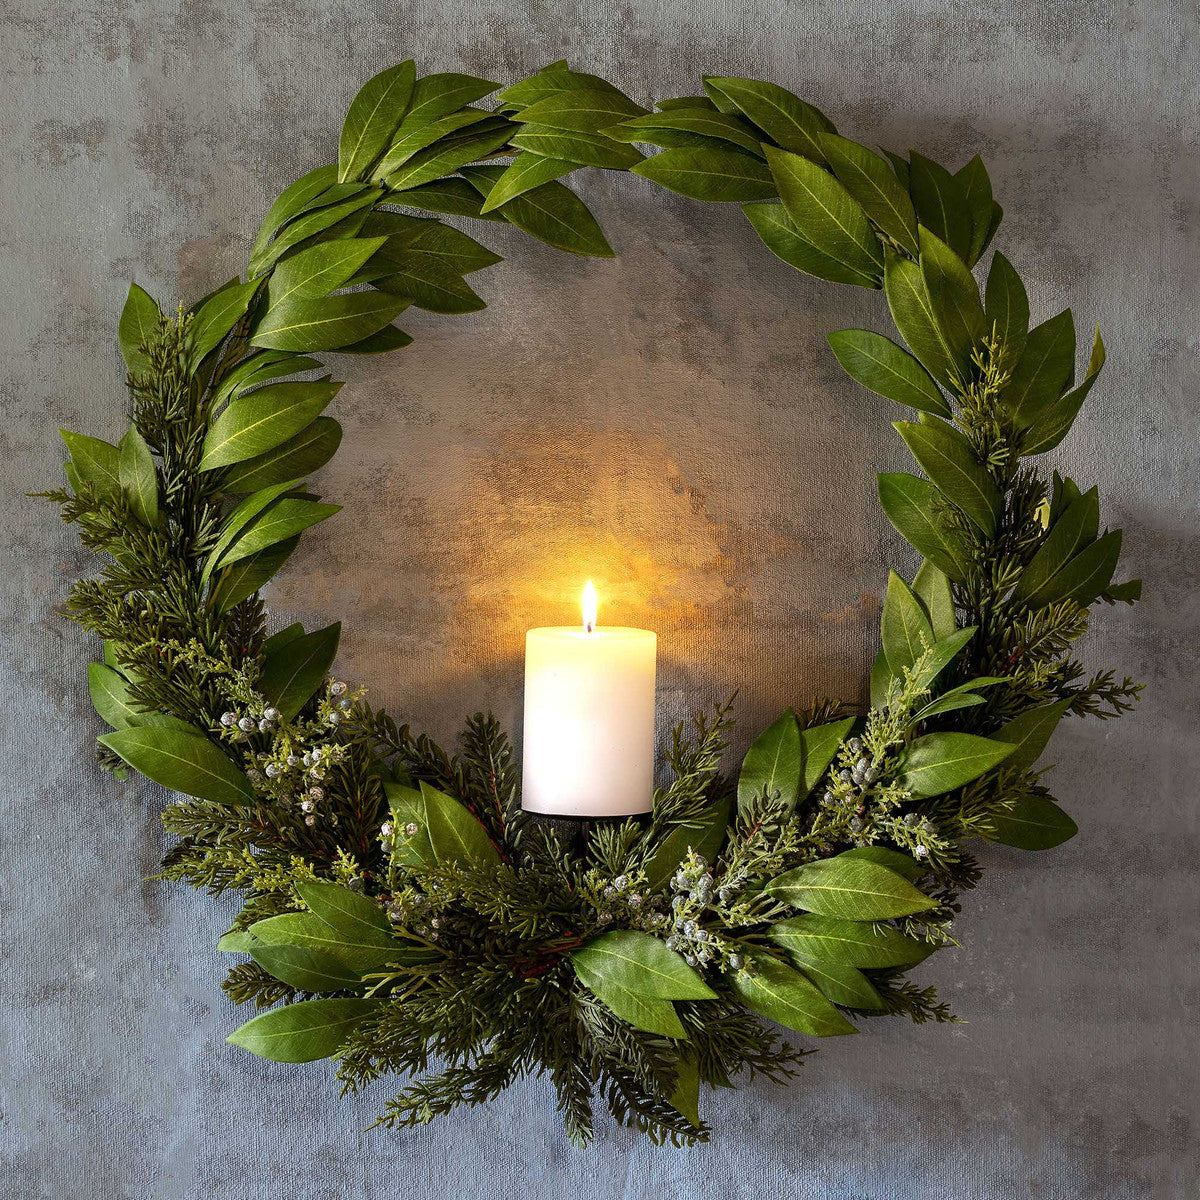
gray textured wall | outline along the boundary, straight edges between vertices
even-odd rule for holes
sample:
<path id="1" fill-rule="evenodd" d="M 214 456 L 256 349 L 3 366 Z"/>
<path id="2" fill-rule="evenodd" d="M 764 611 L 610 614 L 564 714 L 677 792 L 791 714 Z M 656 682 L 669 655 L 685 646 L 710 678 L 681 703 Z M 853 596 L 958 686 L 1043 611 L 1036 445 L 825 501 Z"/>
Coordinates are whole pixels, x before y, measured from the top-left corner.
<path id="1" fill-rule="evenodd" d="M 58 1200 L 499 1197 L 1181 1197 L 1195 1195 L 1197 1049 L 1197 482 L 1197 32 L 1193 3 L 879 0 L 873 3 L 670 0 L 615 6 L 521 0 L 389 3 L 80 3 L 0 2 L 6 98 L 0 106 L 0 395 L 5 466 L 3 666 L 8 707 L 3 785 L 4 1196 Z M 495 1105 L 414 1134 L 360 1133 L 381 1096 L 341 1105 L 328 1068 L 266 1065 L 222 1043 L 239 1018 L 220 992 L 213 940 L 230 914 L 227 905 L 147 881 L 162 850 L 157 787 L 114 784 L 94 770 L 83 666 L 96 649 L 55 610 L 86 558 L 49 508 L 20 496 L 58 479 L 57 425 L 116 436 L 124 405 L 113 329 L 130 275 L 160 297 L 195 296 L 236 271 L 259 214 L 281 185 L 334 153 L 339 120 L 358 83 L 410 54 L 426 71 L 461 68 L 507 81 L 565 54 L 643 96 L 693 91 L 699 72 L 758 75 L 794 86 L 857 137 L 960 161 L 981 150 L 1008 214 L 1001 237 L 1043 316 L 1069 300 L 1081 326 L 1103 325 L 1111 366 L 1060 456 L 1104 497 L 1106 519 L 1126 528 L 1129 567 L 1148 581 L 1144 607 L 1100 612 L 1087 654 L 1151 685 L 1140 713 L 1113 726 L 1073 723 L 1057 737 L 1057 791 L 1081 824 L 1081 837 L 1044 857 L 985 848 L 988 876 L 961 923 L 962 949 L 926 966 L 968 1024 L 919 1028 L 893 1021 L 823 1048 L 790 1090 L 757 1084 L 706 1102 L 719 1133 L 711 1148 L 655 1150 L 608 1126 L 588 1155 L 565 1145 L 545 1086 L 532 1080 Z M 749 723 L 816 692 L 858 693 L 872 652 L 881 579 L 902 552 L 874 504 L 872 474 L 904 460 L 886 421 L 900 415 L 841 376 L 822 343 L 825 330 L 881 320 L 880 297 L 807 280 L 769 257 L 733 210 L 691 205 L 631 178 L 593 174 L 581 184 L 622 254 L 616 261 L 578 261 L 488 225 L 485 237 L 510 261 L 477 279 L 490 308 L 475 317 L 409 319 L 417 343 L 387 360 L 342 361 L 345 448 L 320 482 L 348 511 L 309 538 L 269 597 L 279 619 L 346 620 L 341 671 L 442 737 L 474 706 L 516 715 L 522 630 L 570 618 L 582 577 L 594 574 L 616 619 L 661 632 L 661 713 L 672 718 L 739 685 Z"/>

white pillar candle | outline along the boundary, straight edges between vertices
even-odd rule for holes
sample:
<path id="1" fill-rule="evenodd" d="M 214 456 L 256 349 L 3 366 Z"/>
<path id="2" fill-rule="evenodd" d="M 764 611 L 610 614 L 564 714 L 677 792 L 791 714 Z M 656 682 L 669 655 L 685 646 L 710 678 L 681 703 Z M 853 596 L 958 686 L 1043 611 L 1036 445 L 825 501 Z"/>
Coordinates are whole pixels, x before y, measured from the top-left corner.
<path id="1" fill-rule="evenodd" d="M 644 629 L 596 626 L 595 590 L 589 580 L 584 596 L 584 620 L 582 626 L 529 629 L 526 640 L 522 804 L 527 811 L 583 817 L 618 817 L 651 811 L 654 767 L 656 633 Z"/>

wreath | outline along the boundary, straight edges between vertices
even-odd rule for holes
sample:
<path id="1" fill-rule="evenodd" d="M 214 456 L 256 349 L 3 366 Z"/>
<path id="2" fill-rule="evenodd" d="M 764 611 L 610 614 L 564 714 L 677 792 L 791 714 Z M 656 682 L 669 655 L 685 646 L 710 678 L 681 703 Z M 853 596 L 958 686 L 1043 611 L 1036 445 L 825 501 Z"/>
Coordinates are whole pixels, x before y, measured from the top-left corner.
<path id="1" fill-rule="evenodd" d="M 278 196 L 253 243 L 246 277 L 171 313 L 133 284 L 118 325 L 131 399 L 129 427 L 117 444 L 66 431 L 68 488 L 47 493 L 106 565 L 71 588 L 68 615 L 104 640 L 103 660 L 88 668 L 92 702 L 111 730 L 99 738 L 99 761 L 120 778 L 129 767 L 179 795 L 162 816 L 175 841 L 160 874 L 215 893 L 240 892 L 244 907 L 217 947 L 244 957 L 222 984 L 230 998 L 262 1009 L 228 1041 L 283 1063 L 332 1057 L 349 1093 L 388 1073 L 410 1076 L 378 1121 L 406 1127 L 493 1097 L 522 1074 L 548 1074 L 570 1138 L 589 1140 L 596 1100 L 658 1142 L 706 1140 L 698 1085 L 727 1086 L 742 1071 L 787 1080 L 805 1055 L 776 1026 L 814 1038 L 851 1033 L 869 1015 L 953 1020 L 947 1006 L 905 972 L 948 944 L 960 896 L 981 874 L 966 844 L 979 837 L 1034 851 L 1059 844 L 1077 829 L 1048 793 L 1037 761 L 1061 718 L 1120 715 L 1140 688 L 1106 670 L 1088 677 L 1071 652 L 1096 602 L 1136 601 L 1140 582 L 1113 583 L 1122 533 L 1100 530 L 1098 494 L 1033 462 L 1062 441 L 1104 364 L 1099 332 L 1080 381 L 1070 310 L 1030 328 L 1027 295 L 1015 267 L 996 251 L 982 296 L 972 273 L 1003 215 L 978 155 L 955 173 L 922 155 L 879 154 L 840 135 L 824 114 L 774 83 L 706 77 L 703 94 L 660 101 L 652 112 L 604 80 L 557 62 L 479 106 L 499 85 L 457 73 L 418 77 L 408 61 L 373 77 L 350 105 L 335 163 L 307 173 Z M 648 818 L 596 822 L 582 837 L 522 810 L 515 752 L 494 718 L 476 714 L 453 755 L 368 704 L 362 691 L 330 677 L 341 627 L 268 631 L 260 591 L 295 550 L 303 531 L 339 511 L 305 488 L 342 437 L 326 409 L 339 389 L 313 353 L 382 354 L 412 340 L 392 322 L 409 305 L 448 315 L 484 307 L 466 277 L 501 260 L 443 216 L 507 223 L 552 246 L 584 256 L 613 254 L 595 218 L 560 179 L 583 166 L 633 172 L 692 199 L 739 203 L 757 235 L 785 263 L 826 280 L 881 290 L 903 344 L 859 328 L 830 334 L 834 355 L 856 381 L 920 414 L 895 425 L 922 472 L 879 476 L 882 510 L 923 561 L 912 582 L 890 573 L 866 713 L 829 699 L 783 715 L 754 741 L 735 775 L 721 771 L 732 716 L 729 704 L 676 728 Z"/>

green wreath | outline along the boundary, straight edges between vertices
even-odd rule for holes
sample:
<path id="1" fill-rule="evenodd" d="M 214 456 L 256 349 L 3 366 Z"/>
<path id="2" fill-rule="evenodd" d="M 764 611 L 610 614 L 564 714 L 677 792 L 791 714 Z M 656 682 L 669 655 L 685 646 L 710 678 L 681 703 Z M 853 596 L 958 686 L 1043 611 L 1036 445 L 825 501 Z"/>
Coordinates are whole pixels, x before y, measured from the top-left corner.
<path id="1" fill-rule="evenodd" d="M 119 323 L 131 399 L 131 425 L 117 445 L 66 431 L 68 490 L 48 493 L 107 565 L 71 589 L 69 615 L 104 640 L 104 661 L 89 668 L 92 701 L 112 731 L 99 738 L 99 761 L 119 775 L 128 767 L 183 795 L 163 813 L 174 844 L 161 877 L 243 896 L 244 908 L 218 948 L 247 956 L 222 985 L 233 999 L 263 1008 L 228 1040 L 264 1057 L 293 1063 L 334 1056 L 347 1091 L 392 1072 L 414 1076 L 378 1119 L 389 1127 L 424 1123 L 460 1104 L 485 1102 L 524 1073 L 548 1073 L 571 1138 L 591 1138 L 594 1098 L 657 1141 L 707 1139 L 697 1093 L 746 1071 L 786 1080 L 804 1055 L 759 1018 L 812 1037 L 856 1032 L 851 1018 L 903 1012 L 916 1021 L 951 1019 L 948 1008 L 904 973 L 951 940 L 950 921 L 981 872 L 964 844 L 980 836 L 1031 850 L 1055 846 L 1076 830 L 1045 789 L 1036 763 L 1061 717 L 1114 716 L 1131 707 L 1139 687 L 1104 670 L 1088 679 L 1070 653 L 1096 601 L 1136 601 L 1139 583 L 1113 584 L 1122 534 L 1099 531 L 1099 497 L 1056 473 L 1046 482 L 1029 459 L 1060 444 L 1104 364 L 1098 333 L 1083 380 L 1075 382 L 1075 331 L 1069 310 L 1029 329 L 1027 296 L 1014 266 L 995 253 L 982 300 L 972 273 L 1002 218 L 979 157 L 955 173 L 918 154 L 881 156 L 838 135 L 825 115 L 773 83 L 706 78 L 703 95 L 662 101 L 652 113 L 603 80 L 557 63 L 501 92 L 494 111 L 476 105 L 498 85 L 455 73 L 417 78 L 409 61 L 375 76 L 351 104 L 335 164 L 313 170 L 281 193 L 256 237 L 246 278 L 168 316 L 134 284 Z M 882 290 L 906 349 L 873 331 L 845 330 L 829 335 L 836 357 L 855 380 L 921 414 L 896 426 L 924 473 L 879 476 L 883 511 L 924 560 L 911 585 L 890 574 L 866 716 L 827 700 L 782 716 L 754 742 L 735 778 L 722 773 L 729 705 L 677 729 L 650 818 L 598 823 L 580 845 L 522 811 L 515 755 L 494 718 L 472 717 L 454 757 L 329 678 L 340 627 L 267 633 L 259 592 L 296 548 L 302 531 L 338 511 L 304 487 L 337 448 L 342 431 L 324 411 L 338 390 L 312 352 L 379 353 L 411 341 L 392 321 L 409 305 L 451 314 L 484 307 L 465 277 L 500 258 L 440 216 L 509 223 L 552 246 L 587 256 L 613 253 L 594 218 L 559 179 L 582 166 L 632 171 L 696 200 L 738 202 L 767 248 L 793 267 L 832 281 Z"/>

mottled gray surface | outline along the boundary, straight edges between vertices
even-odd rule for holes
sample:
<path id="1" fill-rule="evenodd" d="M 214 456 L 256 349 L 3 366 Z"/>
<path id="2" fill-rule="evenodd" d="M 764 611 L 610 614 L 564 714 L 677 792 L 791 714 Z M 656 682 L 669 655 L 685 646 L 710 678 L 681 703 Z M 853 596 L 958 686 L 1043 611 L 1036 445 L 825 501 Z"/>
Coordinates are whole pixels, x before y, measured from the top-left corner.
<path id="1" fill-rule="evenodd" d="M 4 1197 L 127 1200 L 497 1197 L 1182 1197 L 1195 1195 L 1197 1049 L 1197 482 L 1197 33 L 1191 0 L 1118 3 L 698 0 L 602 6 L 523 0 L 409 3 L 69 3 L 0 1 L 6 100 L 0 106 L 0 335 L 5 471 L 3 667 L 8 708 L 3 835 Z M 1129 568 L 1148 580 L 1144 607 L 1101 612 L 1087 653 L 1151 685 L 1140 713 L 1113 726 L 1073 723 L 1057 737 L 1057 787 L 1083 834 L 1043 857 L 987 848 L 988 876 L 961 923 L 962 949 L 925 967 L 969 1024 L 919 1028 L 887 1021 L 823 1048 L 790 1090 L 759 1084 L 705 1101 L 719 1132 L 710 1148 L 656 1150 L 607 1125 L 586 1155 L 564 1143 L 547 1087 L 533 1080 L 491 1107 L 412 1134 L 360 1133 L 384 1094 L 342 1105 L 328 1068 L 266 1065 L 222 1043 L 239 1017 L 221 995 L 214 939 L 230 916 L 226 905 L 148 881 L 162 849 L 156 786 L 113 783 L 95 771 L 83 666 L 96 648 L 54 611 L 87 559 L 51 510 L 20 495 L 58 480 L 57 425 L 117 436 L 124 402 L 113 328 L 130 275 L 160 297 L 195 296 L 237 271 L 258 216 L 281 185 L 333 154 L 342 112 L 359 82 L 398 58 L 510 80 L 564 53 L 642 96 L 694 91 L 701 70 L 776 78 L 823 106 L 850 135 L 959 160 L 984 153 L 1008 216 L 1001 237 L 1043 316 L 1070 301 L 1080 326 L 1103 325 L 1111 366 L 1060 455 L 1083 481 L 1099 483 L 1108 521 L 1125 525 Z M 471 318 L 413 317 L 414 346 L 384 361 L 342 362 L 345 447 L 320 486 L 349 509 L 307 541 L 269 597 L 279 619 L 346 620 L 341 671 L 442 737 L 474 706 L 516 716 L 522 630 L 568 619 L 586 573 L 601 585 L 607 618 L 659 630 L 664 719 L 739 686 L 748 722 L 818 691 L 857 694 L 872 651 L 881 579 L 902 551 L 875 507 L 872 473 L 902 463 L 889 407 L 844 379 L 822 343 L 827 329 L 882 321 L 880 297 L 805 279 L 769 257 L 733 210 L 694 206 L 631 178 L 591 174 L 581 184 L 622 254 L 616 261 L 578 261 L 488 225 L 485 237 L 510 260 L 478 280 L 492 308 Z"/>

